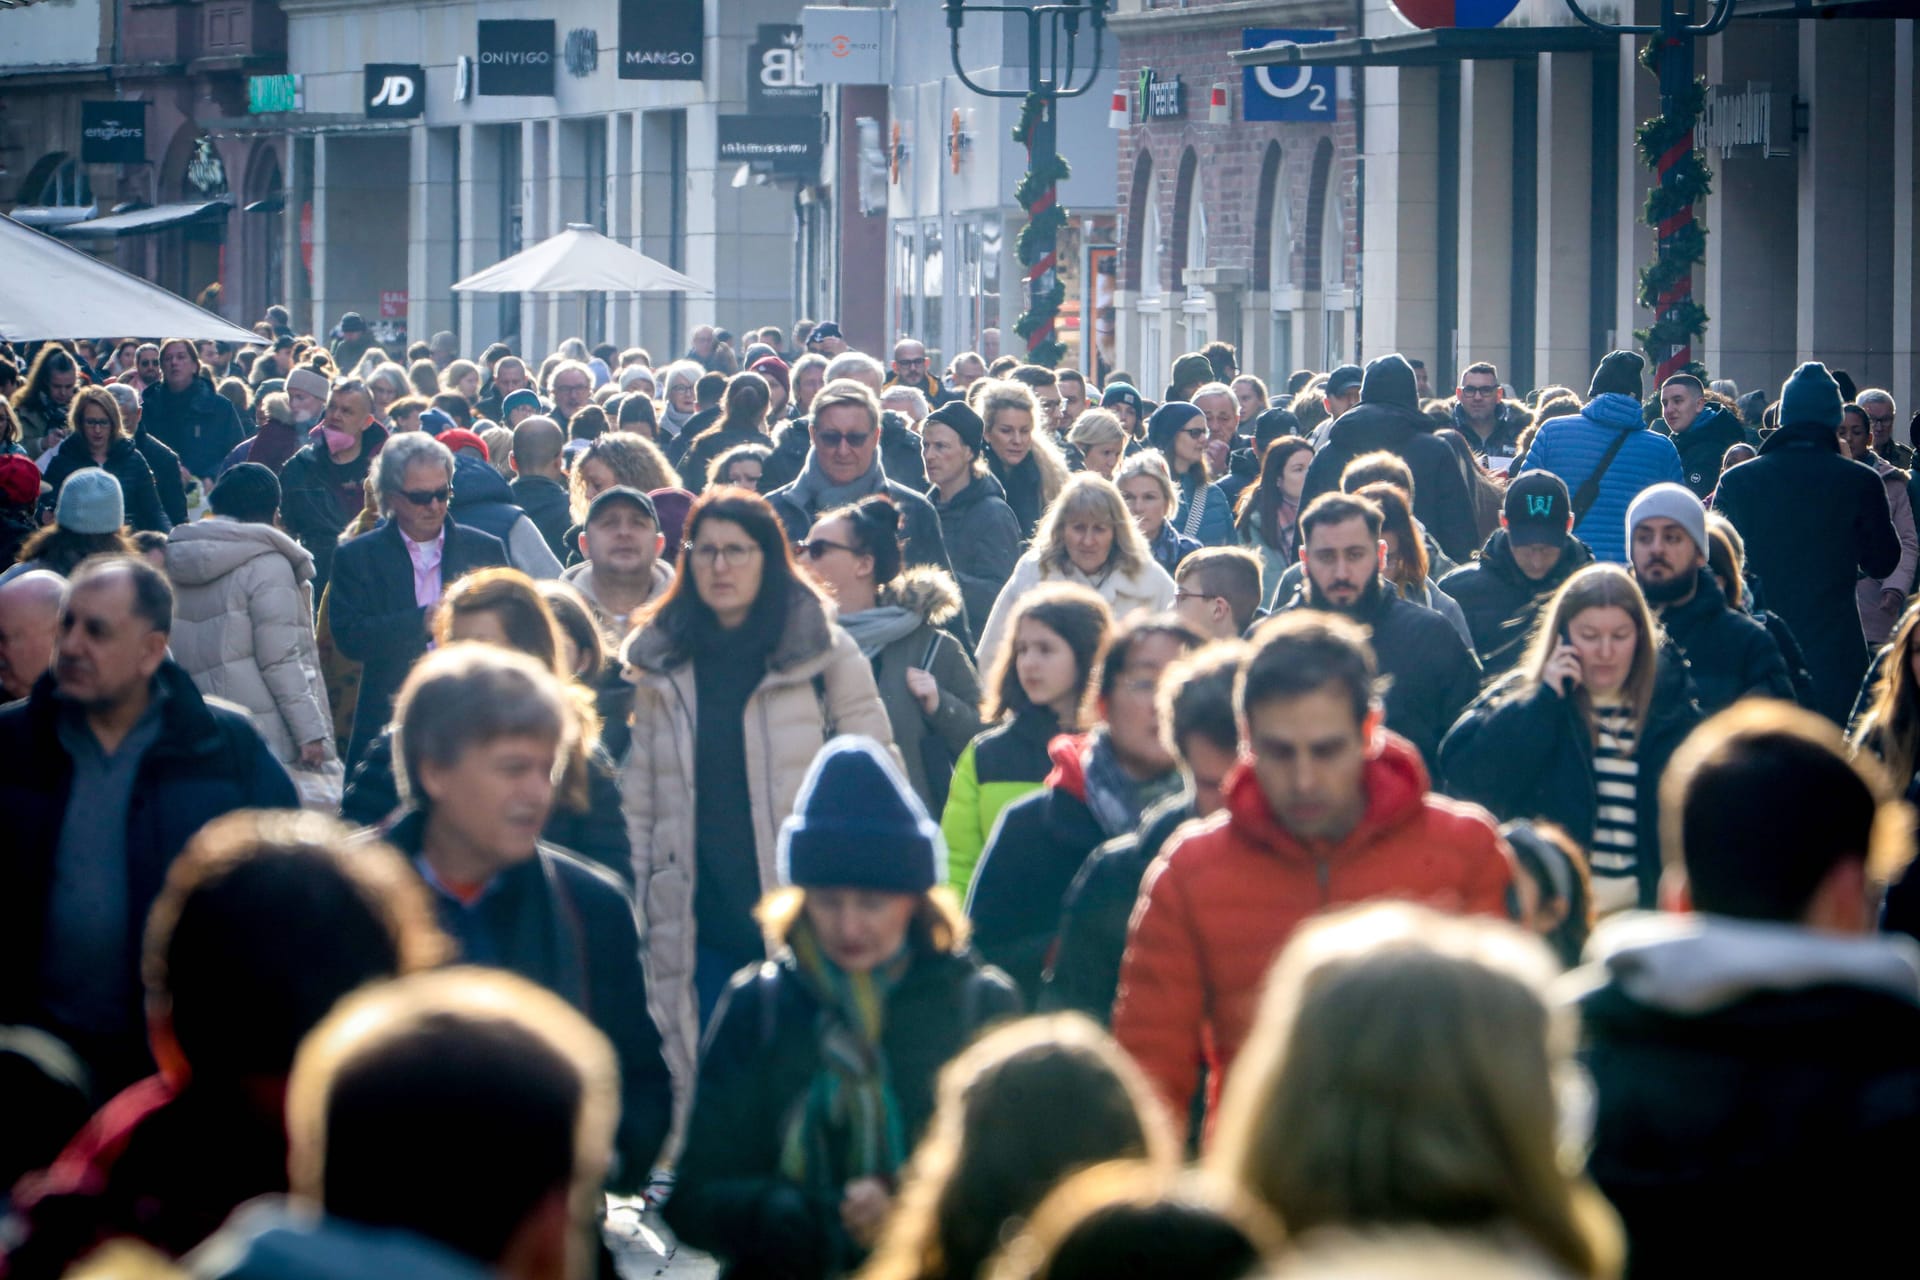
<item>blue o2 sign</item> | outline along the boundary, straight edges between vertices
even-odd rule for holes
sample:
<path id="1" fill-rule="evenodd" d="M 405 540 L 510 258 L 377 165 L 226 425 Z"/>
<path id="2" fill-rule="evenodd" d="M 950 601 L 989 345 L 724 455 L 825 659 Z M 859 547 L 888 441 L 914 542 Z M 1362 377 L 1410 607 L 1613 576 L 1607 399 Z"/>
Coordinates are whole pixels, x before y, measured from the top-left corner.
<path id="1" fill-rule="evenodd" d="M 1331 122 L 1337 119 L 1336 76 L 1334 67 L 1282 66 L 1257 66 L 1243 69 L 1243 119 L 1247 121 L 1280 122 Z M 1242 49 L 1260 49 L 1277 45 L 1318 43 L 1334 40 L 1340 33 L 1329 29 L 1295 29 L 1243 28 Z"/>

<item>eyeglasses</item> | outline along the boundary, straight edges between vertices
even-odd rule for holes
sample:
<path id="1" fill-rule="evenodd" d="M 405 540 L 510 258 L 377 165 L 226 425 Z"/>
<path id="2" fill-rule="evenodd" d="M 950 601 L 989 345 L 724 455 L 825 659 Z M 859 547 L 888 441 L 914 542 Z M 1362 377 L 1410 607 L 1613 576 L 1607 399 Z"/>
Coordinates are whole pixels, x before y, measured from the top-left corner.
<path id="1" fill-rule="evenodd" d="M 822 538 L 798 541 L 794 546 L 797 553 L 816 561 L 823 558 L 832 551 L 845 551 L 851 554 L 858 554 L 857 550 L 849 545 Z"/>
<path id="2" fill-rule="evenodd" d="M 1869 423 L 1874 426 L 1891 426 L 1895 420 L 1894 415 L 1890 414 L 1884 415 L 1874 415 L 1869 413 L 1866 416 Z"/>
<path id="3" fill-rule="evenodd" d="M 688 543 L 685 547 L 686 553 L 693 559 L 711 569 L 717 565 L 733 568 L 743 565 L 759 550 L 758 544 L 725 544 L 704 546 Z"/>
<path id="4" fill-rule="evenodd" d="M 1192 426 L 1180 429 L 1182 434 L 1194 439 L 1205 439 L 1209 433 L 1207 428 L 1203 426 Z"/>
<path id="5" fill-rule="evenodd" d="M 873 432 L 842 432 L 826 430 L 815 431 L 814 440 L 817 447 L 829 450 L 835 450 L 845 446 L 857 450 L 865 447 L 872 438 Z"/>
<path id="6" fill-rule="evenodd" d="M 454 490 L 450 485 L 431 490 L 401 490 L 398 494 L 414 506 L 425 507 L 437 503 L 449 503 Z"/>
<path id="7" fill-rule="evenodd" d="M 1472 385 L 1462 385 L 1459 389 L 1460 396 L 1489 396 L 1496 395 L 1499 390 L 1497 385 L 1480 386 Z"/>
<path id="8" fill-rule="evenodd" d="M 1217 598 L 1224 598 L 1212 594 L 1190 591 L 1176 590 L 1176 600 L 1192 599 L 1203 600 L 1209 600 Z"/>
<path id="9" fill-rule="evenodd" d="M 896 359 L 895 364 L 904 368 L 925 368 L 929 363 L 928 358 L 922 357 L 915 359 Z"/>

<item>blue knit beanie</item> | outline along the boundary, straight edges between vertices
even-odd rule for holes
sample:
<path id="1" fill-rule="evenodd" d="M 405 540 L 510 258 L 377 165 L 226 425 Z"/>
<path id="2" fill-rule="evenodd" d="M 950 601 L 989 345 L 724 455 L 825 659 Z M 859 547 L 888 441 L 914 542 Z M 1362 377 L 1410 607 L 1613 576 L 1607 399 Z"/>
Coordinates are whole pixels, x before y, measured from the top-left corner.
<path id="1" fill-rule="evenodd" d="M 793 813 L 782 825 L 776 850 L 781 884 L 806 888 L 855 888 L 911 895 L 924 894 L 945 879 L 945 849 L 941 833 L 885 748 L 869 738 L 847 735 L 829 741 L 815 758 L 802 785 Z"/>
<path id="2" fill-rule="evenodd" d="M 1809 423 L 1837 430 L 1842 421 L 1842 403 L 1839 385 L 1822 362 L 1807 362 L 1798 367 L 1783 385 L 1780 398 L 1778 422 L 1781 426 L 1802 423 Z"/>
<path id="3" fill-rule="evenodd" d="M 1173 437 L 1191 421 L 1197 418 L 1204 419 L 1204 413 L 1197 406 L 1185 401 L 1171 401 L 1161 405 L 1150 414 L 1146 426 L 1146 444 L 1166 456 L 1171 466 Z"/>

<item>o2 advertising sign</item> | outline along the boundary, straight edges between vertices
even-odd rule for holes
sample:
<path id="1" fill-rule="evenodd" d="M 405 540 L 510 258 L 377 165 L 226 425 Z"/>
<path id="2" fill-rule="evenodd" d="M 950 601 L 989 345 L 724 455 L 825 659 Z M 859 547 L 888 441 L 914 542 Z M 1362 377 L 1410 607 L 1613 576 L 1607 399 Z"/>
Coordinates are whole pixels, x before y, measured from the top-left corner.
<path id="1" fill-rule="evenodd" d="M 1245 67 L 1243 71 L 1243 118 L 1248 121 L 1309 122 L 1330 122 L 1337 119 L 1336 69 L 1329 66 L 1274 66 Z M 1243 28 L 1243 49 L 1261 49 L 1278 45 L 1318 43 L 1335 40 L 1339 33 L 1330 29 L 1295 29 Z"/>

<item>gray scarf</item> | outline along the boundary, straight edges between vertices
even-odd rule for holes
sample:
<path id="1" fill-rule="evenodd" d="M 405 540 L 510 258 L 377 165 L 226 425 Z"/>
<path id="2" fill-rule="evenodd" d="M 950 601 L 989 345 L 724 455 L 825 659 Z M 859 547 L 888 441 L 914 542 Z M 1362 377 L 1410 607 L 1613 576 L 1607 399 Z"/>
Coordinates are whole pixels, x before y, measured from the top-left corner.
<path id="1" fill-rule="evenodd" d="M 866 610 L 840 616 L 838 622 L 857 643 L 863 656 L 872 659 L 889 645 L 914 633 L 924 621 L 919 612 L 901 606 L 881 604 Z"/>
<path id="2" fill-rule="evenodd" d="M 677 438 L 681 433 L 687 422 L 697 415 L 698 410 L 688 413 L 683 413 L 674 409 L 669 405 L 660 415 L 659 422 L 672 436 Z"/>
<path id="3" fill-rule="evenodd" d="M 886 479 L 876 448 L 869 470 L 849 483 L 836 486 L 820 465 L 817 450 L 810 448 L 804 469 L 791 486 L 788 496 L 790 500 L 810 514 L 851 504 L 884 488 Z"/>
<path id="4" fill-rule="evenodd" d="M 1137 830 L 1144 811 L 1159 800 L 1173 794 L 1183 786 L 1183 779 L 1176 768 L 1159 777 L 1140 781 L 1133 780 L 1122 768 L 1107 732 L 1103 728 L 1091 736 L 1083 761 L 1086 790 L 1085 803 L 1105 835 L 1110 839 Z"/>

